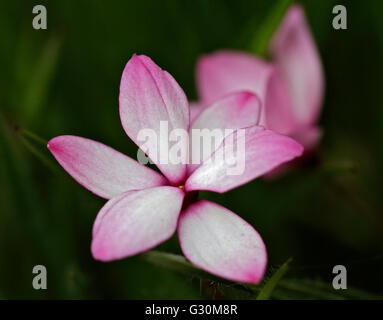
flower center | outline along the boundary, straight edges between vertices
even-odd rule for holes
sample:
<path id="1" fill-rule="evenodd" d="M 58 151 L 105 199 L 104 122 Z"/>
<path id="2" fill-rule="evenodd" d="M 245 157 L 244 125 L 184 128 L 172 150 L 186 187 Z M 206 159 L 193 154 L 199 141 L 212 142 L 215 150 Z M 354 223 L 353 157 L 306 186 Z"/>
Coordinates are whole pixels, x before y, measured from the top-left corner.
<path id="1" fill-rule="evenodd" d="M 183 185 L 179 185 L 178 188 L 185 192 L 185 195 L 182 207 L 182 209 L 184 209 L 191 204 L 197 201 L 198 199 L 198 191 L 194 191 L 188 192 L 185 191 L 185 186 Z"/>

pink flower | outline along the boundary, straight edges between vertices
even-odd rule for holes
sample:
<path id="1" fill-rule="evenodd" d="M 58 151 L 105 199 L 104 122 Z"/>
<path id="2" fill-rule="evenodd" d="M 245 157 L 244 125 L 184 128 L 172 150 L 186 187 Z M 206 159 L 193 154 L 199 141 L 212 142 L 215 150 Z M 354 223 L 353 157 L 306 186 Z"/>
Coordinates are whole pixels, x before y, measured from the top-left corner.
<path id="1" fill-rule="evenodd" d="M 220 51 L 203 57 L 198 61 L 197 70 L 197 84 L 201 100 L 199 104 L 193 110 L 193 115 L 197 114 L 213 101 L 229 93 L 239 90 L 247 90 L 255 93 L 260 97 L 262 104 L 261 124 L 274 131 L 291 136 L 304 145 L 306 151 L 312 150 L 317 144 L 321 135 L 321 129 L 316 125 L 322 104 L 324 89 L 324 77 L 319 55 L 306 21 L 303 9 L 297 5 L 293 5 L 288 11 L 272 40 L 269 49 L 274 62 L 270 63 L 249 54 L 231 51 Z"/>
<path id="2" fill-rule="evenodd" d="M 303 150 L 302 146 L 290 138 L 258 126 L 259 100 L 253 93 L 241 92 L 224 97 L 202 112 L 192 125 L 189 121 L 189 107 L 185 94 L 171 75 L 160 68 L 148 57 L 133 55 L 124 69 L 120 87 L 120 116 L 123 127 L 128 136 L 139 146 L 137 137 L 140 130 L 148 128 L 158 131 L 160 121 L 167 121 L 169 128 L 191 129 L 195 127 L 236 129 L 246 127 L 245 136 L 236 139 L 245 139 L 246 152 L 245 156 L 246 166 L 243 175 L 226 175 L 227 164 L 223 162 L 205 161 L 199 166 L 195 167 L 184 164 L 170 164 L 156 163 L 163 175 L 101 143 L 75 136 L 58 136 L 49 141 L 48 148 L 66 171 L 77 181 L 95 194 L 108 200 L 98 214 L 94 224 L 91 250 L 95 260 L 108 261 L 128 257 L 150 249 L 170 238 L 177 230 L 182 251 L 188 260 L 196 266 L 221 277 L 241 282 L 256 283 L 263 277 L 267 260 L 266 250 L 263 241 L 256 230 L 234 213 L 214 203 L 204 200 L 197 201 L 197 190 L 224 192 L 243 184 L 300 155 Z M 215 152 L 232 142 L 227 136 Z"/>

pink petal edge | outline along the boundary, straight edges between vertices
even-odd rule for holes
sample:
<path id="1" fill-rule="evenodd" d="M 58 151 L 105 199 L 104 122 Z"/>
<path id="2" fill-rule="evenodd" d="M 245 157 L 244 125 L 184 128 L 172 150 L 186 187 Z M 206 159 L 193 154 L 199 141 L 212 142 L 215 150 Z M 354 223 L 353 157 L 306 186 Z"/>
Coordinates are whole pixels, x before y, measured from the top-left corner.
<path id="1" fill-rule="evenodd" d="M 250 54 L 238 51 L 222 50 L 203 56 L 198 60 L 196 69 L 197 87 L 201 99 L 201 103 L 208 105 L 212 104 L 218 99 L 230 93 L 238 91 L 249 91 L 255 93 L 263 103 L 265 100 L 268 80 L 273 70 L 274 66 Z M 263 124 L 263 119 L 260 123 Z"/>
<path id="2" fill-rule="evenodd" d="M 254 179 L 267 173 L 282 164 L 303 154 L 303 146 L 291 138 L 266 129 L 260 126 L 254 126 L 245 129 L 245 135 L 238 135 L 236 130 L 232 135 L 227 136 L 219 148 L 197 169 L 192 174 L 187 180 L 185 184 L 185 190 L 188 192 L 195 190 L 205 190 L 223 193 L 246 183 Z M 245 146 L 245 152 L 233 153 L 234 146 Z M 238 174 L 233 174 L 233 167 L 238 167 Z M 234 165 L 228 163 L 231 159 Z"/>
<path id="3" fill-rule="evenodd" d="M 210 106 L 204 109 L 193 122 L 190 129 L 189 161 L 188 168 L 188 175 L 190 175 L 195 169 L 199 167 L 202 162 L 209 157 L 222 142 L 225 136 L 231 133 L 227 130 L 233 130 L 247 127 L 258 124 L 261 110 L 261 103 L 259 99 L 255 94 L 245 91 L 242 91 L 229 94 L 218 100 Z M 208 133 L 221 132 L 221 136 L 214 140 L 211 146 L 211 150 L 203 150 L 202 144 L 196 144 L 192 137 L 193 130 L 200 130 L 202 134 L 204 129 L 210 130 Z M 198 163 L 193 163 L 193 156 L 196 156 L 194 160 L 200 159 Z M 195 140 L 201 140 L 199 134 Z M 209 134 L 206 138 L 212 140 Z M 201 142 L 205 143 L 204 138 Z M 199 152 L 200 157 L 197 156 Z"/>
<path id="4" fill-rule="evenodd" d="M 67 135 L 54 137 L 49 141 L 47 146 L 53 155 L 63 168 L 80 184 L 92 192 L 101 197 L 108 199 L 130 190 L 139 189 L 164 185 L 168 183 L 165 178 L 153 170 L 141 164 L 127 156 L 99 142 L 82 137 Z"/>
<path id="5" fill-rule="evenodd" d="M 178 229 L 179 242 L 183 253 L 190 262 L 200 268 L 215 275 L 234 281 L 246 283 L 258 283 L 263 277 L 267 263 L 267 255 L 265 246 L 262 239 L 256 230 L 244 220 L 234 213 L 227 209 L 215 203 L 204 200 L 200 200 L 186 208 L 180 215 Z"/>
<path id="6" fill-rule="evenodd" d="M 319 53 L 307 22 L 303 8 L 299 5 L 292 5 L 286 14 L 274 36 L 271 42 L 270 51 L 288 86 L 290 96 L 292 104 L 291 105 L 296 120 L 299 125 L 307 125 L 314 124 L 318 119 L 324 95 L 324 73 Z"/>
<path id="7" fill-rule="evenodd" d="M 158 187 L 135 191 L 130 191 L 108 201 L 100 211 L 96 218 L 93 228 L 93 237 L 91 249 L 94 258 L 103 261 L 109 261 L 129 257 L 148 250 L 169 239 L 175 232 L 184 197 L 184 192 L 179 188 L 167 186 Z"/>
<path id="8" fill-rule="evenodd" d="M 174 129 L 183 129 L 188 131 L 189 127 L 189 108 L 187 99 L 185 94 L 181 88 L 170 74 L 159 67 L 148 57 L 141 55 L 133 55 L 126 65 L 121 78 L 119 102 L 120 102 L 120 116 L 122 125 L 127 135 L 141 148 L 146 141 L 138 141 L 138 134 L 144 130 L 153 130 L 159 140 L 161 139 L 160 130 L 160 122 L 167 122 L 169 133 Z M 178 164 L 168 163 L 160 160 L 160 156 L 158 156 L 156 161 L 153 160 L 161 171 L 173 185 L 179 185 L 185 179 L 186 171 L 186 164 L 182 163 Z M 157 140 L 157 145 L 150 144 L 148 152 L 157 152 L 161 143 Z M 167 150 L 161 149 L 162 156 L 172 148 L 170 142 Z M 186 141 L 184 147 L 187 148 Z"/>

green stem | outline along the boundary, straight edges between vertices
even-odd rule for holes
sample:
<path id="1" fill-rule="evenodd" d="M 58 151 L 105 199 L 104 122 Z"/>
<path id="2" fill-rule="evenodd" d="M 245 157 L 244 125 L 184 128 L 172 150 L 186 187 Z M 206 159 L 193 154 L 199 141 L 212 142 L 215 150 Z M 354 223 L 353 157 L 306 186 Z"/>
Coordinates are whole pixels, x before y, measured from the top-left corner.
<path id="1" fill-rule="evenodd" d="M 23 129 L 21 132 L 21 134 L 27 137 L 28 137 L 42 145 L 47 146 L 48 141 L 42 138 L 36 134 L 26 129 Z"/>

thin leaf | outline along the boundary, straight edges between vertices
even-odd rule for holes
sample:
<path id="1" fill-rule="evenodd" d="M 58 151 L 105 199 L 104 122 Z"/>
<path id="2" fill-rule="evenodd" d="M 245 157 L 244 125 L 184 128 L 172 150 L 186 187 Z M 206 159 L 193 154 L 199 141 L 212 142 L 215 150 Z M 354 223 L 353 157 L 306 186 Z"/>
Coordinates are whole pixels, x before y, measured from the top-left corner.
<path id="1" fill-rule="evenodd" d="M 36 134 L 28 130 L 24 129 L 17 129 L 16 132 L 24 146 L 41 161 L 45 165 L 54 172 L 58 173 L 58 167 L 56 163 L 51 160 L 51 158 L 46 155 L 47 151 L 47 141 Z M 38 143 L 39 147 L 35 147 L 35 143 Z M 34 143 L 32 143 L 28 140 L 32 140 Z M 43 150 L 40 150 L 42 146 Z"/>
<path id="2" fill-rule="evenodd" d="M 278 0 L 275 4 L 272 9 L 266 17 L 261 25 L 255 34 L 253 40 L 250 45 L 250 51 L 257 55 L 261 56 L 265 56 L 266 54 L 269 42 L 280 23 L 285 13 L 289 7 L 293 0 Z"/>
<path id="3" fill-rule="evenodd" d="M 277 287 L 284 290 L 281 291 L 293 293 L 301 295 L 301 299 L 321 299 L 334 300 L 357 299 L 383 299 L 383 296 L 370 293 L 365 291 L 350 287 L 344 290 L 335 290 L 330 283 L 325 282 L 320 280 L 306 279 L 282 279 Z"/>
<path id="4" fill-rule="evenodd" d="M 42 138 L 36 134 L 28 130 L 24 129 L 23 131 L 22 129 L 22 134 L 27 137 L 28 137 L 44 146 L 45 148 L 47 145 L 48 141 Z"/>
<path id="5" fill-rule="evenodd" d="M 259 292 L 256 298 L 258 300 L 266 300 L 270 298 L 279 299 L 327 299 L 331 300 L 354 299 L 383 299 L 383 296 L 376 295 L 353 288 L 349 288 L 346 290 L 334 290 L 330 284 L 320 280 L 304 279 L 282 279 L 288 270 L 292 259 L 288 259 L 273 275 L 260 290 L 259 285 L 249 285 L 230 281 L 217 277 L 198 268 L 189 263 L 183 256 L 175 254 L 152 250 L 141 255 L 145 260 L 156 265 L 178 273 L 199 278 L 203 280 L 209 280 L 217 283 L 219 289 L 226 296 L 229 288 L 234 290 L 236 297 L 240 291 L 246 295 L 247 300 L 255 297 L 256 293 Z M 231 298 L 234 293 L 232 292 L 228 294 Z"/>
<path id="6" fill-rule="evenodd" d="M 256 299 L 257 300 L 268 300 L 270 297 L 274 289 L 277 285 L 278 283 L 285 274 L 287 272 L 290 262 L 291 264 L 292 258 L 289 258 L 273 275 L 266 283 L 258 295 Z"/>
<path id="7" fill-rule="evenodd" d="M 342 300 L 347 299 L 338 293 L 333 289 L 333 292 L 319 288 L 311 284 L 308 285 L 300 280 L 282 280 L 279 285 L 279 287 L 285 289 L 289 291 L 298 293 L 302 295 L 301 299 L 310 300 L 316 299 L 327 300 Z"/>
<path id="8" fill-rule="evenodd" d="M 175 254 L 169 253 L 153 250 L 151 250 L 141 255 L 145 260 L 156 265 L 185 275 L 194 276 L 201 279 L 205 279 L 210 280 L 216 282 L 220 284 L 224 284 L 237 287 L 247 291 L 253 292 L 259 290 L 256 285 L 250 285 L 231 281 L 215 276 L 196 267 L 187 261 L 183 256 Z"/>
<path id="9" fill-rule="evenodd" d="M 41 152 L 31 143 L 26 139 L 22 136 L 21 135 L 21 140 L 25 147 L 40 160 L 50 169 L 53 171 L 57 170 L 56 169 L 56 165 L 48 158 Z"/>
<path id="10" fill-rule="evenodd" d="M 43 48 L 40 56 L 33 71 L 32 75 L 26 86 L 23 104 L 24 108 L 24 114 L 27 120 L 27 121 L 36 119 L 39 115 L 45 101 L 49 87 L 53 73 L 57 64 L 59 50 L 61 42 L 59 38 L 53 35 L 47 42 Z"/>
<path id="11" fill-rule="evenodd" d="M 152 250 L 142 254 L 142 257 L 147 261 L 161 267 L 174 271 L 179 272 L 183 274 L 195 276 L 204 279 L 208 279 L 213 280 L 217 279 L 217 281 L 222 282 L 227 281 L 217 277 L 216 277 L 194 266 L 187 261 L 183 256 L 154 250 Z"/>

